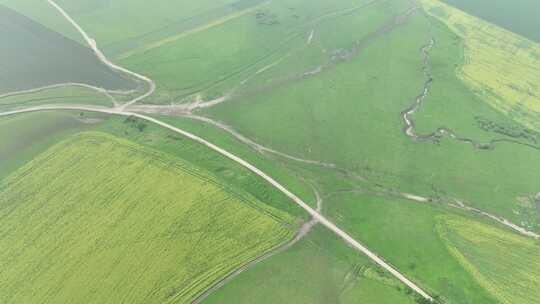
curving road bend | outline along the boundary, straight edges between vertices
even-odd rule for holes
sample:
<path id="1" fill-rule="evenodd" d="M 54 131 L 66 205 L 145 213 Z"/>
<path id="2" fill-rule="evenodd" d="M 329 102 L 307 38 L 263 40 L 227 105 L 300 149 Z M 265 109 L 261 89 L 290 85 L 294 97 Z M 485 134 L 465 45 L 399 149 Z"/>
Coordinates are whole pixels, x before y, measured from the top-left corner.
<path id="1" fill-rule="evenodd" d="M 151 117 L 137 113 L 128 112 L 121 109 L 117 109 L 80 105 L 82 106 L 49 106 L 33 107 L 0 113 L 0 117 L 24 113 L 45 111 L 58 110 L 68 110 L 96 112 L 114 115 L 129 116 L 133 116 L 167 129 L 188 138 L 205 146 L 236 162 L 259 176 L 288 197 L 308 213 L 322 225 L 333 232 L 356 250 L 364 254 L 374 262 L 390 273 L 404 284 L 426 299 L 433 300 L 429 294 L 406 277 L 383 259 L 356 240 L 302 200 L 264 172 L 245 160 L 206 140 L 196 135 Z"/>
<path id="2" fill-rule="evenodd" d="M 129 75 L 142 81 L 149 85 L 149 90 L 144 94 L 131 100 L 124 104 L 119 107 L 119 109 L 124 110 L 125 108 L 146 98 L 154 93 L 156 89 L 156 85 L 154 81 L 147 77 L 124 68 L 115 64 L 111 62 L 97 46 L 97 42 L 87 34 L 81 26 L 61 7 L 52 0 L 48 0 L 48 3 L 54 7 L 70 24 L 72 24 L 83 37 L 86 42 L 90 47 L 101 62 L 113 70 L 122 73 Z"/>

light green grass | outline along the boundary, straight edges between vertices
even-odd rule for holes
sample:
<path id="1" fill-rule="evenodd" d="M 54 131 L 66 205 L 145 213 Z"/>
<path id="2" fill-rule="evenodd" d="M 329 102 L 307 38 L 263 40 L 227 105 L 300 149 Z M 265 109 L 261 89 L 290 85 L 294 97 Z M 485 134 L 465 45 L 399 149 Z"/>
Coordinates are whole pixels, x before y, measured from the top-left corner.
<path id="1" fill-rule="evenodd" d="M 444 240 L 449 250 L 453 255 L 474 277 L 483 287 L 496 297 L 500 303 L 511 304 L 532 304 L 537 302 L 540 296 L 540 292 L 537 287 L 540 283 L 540 244 L 532 240 L 498 228 L 469 220 L 448 216 L 439 218 L 438 230 Z"/>
<path id="2" fill-rule="evenodd" d="M 60 143 L 30 162 L 8 178 L 3 180 L 0 188 L 1 248 L 1 297 L 3 303 L 116 303 L 124 301 L 132 303 L 186 303 L 211 283 L 239 265 L 290 238 L 292 234 L 290 216 L 260 203 L 244 192 L 227 188 L 203 171 L 176 158 L 100 133 L 83 133 Z"/>

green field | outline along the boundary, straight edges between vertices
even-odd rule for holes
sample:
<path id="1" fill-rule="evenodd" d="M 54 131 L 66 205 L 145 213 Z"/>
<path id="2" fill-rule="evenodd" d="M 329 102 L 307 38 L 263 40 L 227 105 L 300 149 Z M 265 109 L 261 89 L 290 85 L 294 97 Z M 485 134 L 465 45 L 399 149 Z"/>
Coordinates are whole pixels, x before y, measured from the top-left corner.
<path id="1" fill-rule="evenodd" d="M 540 43 L 540 21 L 538 18 L 538 13 L 540 10 L 540 3 L 535 0 L 516 0 L 512 1 L 500 0 L 442 0 L 445 2 L 466 12 L 479 17 L 535 41 Z"/>
<path id="2" fill-rule="evenodd" d="M 387 274 L 378 270 L 364 257 L 360 256 L 327 231 L 322 226 L 317 226 L 306 238 L 287 251 L 260 263 L 241 275 L 213 294 L 203 303 L 216 304 L 235 302 L 239 304 L 256 303 L 266 304 L 281 303 L 315 304 L 338 303 L 346 304 L 361 303 L 399 304 L 414 303 L 414 296 L 398 282 Z"/>
<path id="3" fill-rule="evenodd" d="M 0 4 L 0 26 L 2 30 L 2 38 L 10 43 L 2 43 L 0 50 L 0 68 L 2 72 L 0 76 L 0 93 L 5 93 L 60 83 L 73 82 L 83 83 L 111 89 L 131 89 L 136 86 L 133 82 L 118 75 L 102 64 L 98 60 L 91 50 L 63 36 Z"/>
<path id="4" fill-rule="evenodd" d="M 151 5 L 141 0 L 131 1 L 121 0 L 112 2 L 106 1 L 58 1 L 58 3 L 75 17 L 88 32 L 101 42 L 106 51 L 119 54 L 128 50 L 158 41 L 183 31 L 187 31 L 201 25 L 232 13 L 236 10 L 259 4 L 262 0 L 224 0 L 180 1 L 163 0 L 158 3 Z"/>
<path id="5" fill-rule="evenodd" d="M 449 249 L 456 258 L 475 278 L 479 283 L 502 303 L 523 304 L 536 303 L 540 295 L 537 287 L 540 281 L 540 245 L 535 241 L 483 224 L 452 217 L 441 217 L 438 228 Z"/>
<path id="6" fill-rule="evenodd" d="M 1 300 L 7 303 L 57 303 L 61 302 L 116 303 L 120 301 L 152 303 L 185 303 L 214 281 L 244 262 L 291 238 L 291 217 L 259 202 L 244 192 L 225 187 L 207 173 L 176 158 L 100 133 L 82 133 L 60 143 L 51 148 L 2 181 L 0 188 L 1 247 L 6 249 L 1 252 Z"/>

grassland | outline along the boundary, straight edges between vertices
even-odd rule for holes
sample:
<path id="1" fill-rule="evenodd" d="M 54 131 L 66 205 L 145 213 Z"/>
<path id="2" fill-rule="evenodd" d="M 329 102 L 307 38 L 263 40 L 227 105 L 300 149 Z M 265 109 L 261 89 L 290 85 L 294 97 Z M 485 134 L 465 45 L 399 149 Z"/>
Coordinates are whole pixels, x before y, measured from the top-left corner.
<path id="1" fill-rule="evenodd" d="M 414 303 L 414 295 L 410 293 L 399 283 L 385 273 L 379 271 L 366 259 L 347 247 L 337 238 L 318 225 L 306 238 L 284 253 L 273 257 L 257 265 L 229 283 L 208 298 L 204 303 L 212 304 L 233 302 L 238 304 L 251 303 L 296 303 L 300 304 L 337 303 L 349 304 L 361 302 L 386 304 L 387 303 Z"/>
<path id="2" fill-rule="evenodd" d="M 197 33 L 205 31 L 214 27 L 216 27 L 247 14 L 251 13 L 264 7 L 270 1 L 239 1 L 233 5 L 225 6 L 232 8 L 230 13 L 226 12 L 221 12 L 225 15 L 217 17 L 215 20 L 210 20 L 206 23 L 200 21 L 204 20 L 196 20 L 199 22 L 191 22 L 195 23 L 191 28 L 184 25 L 183 30 L 175 29 L 177 33 L 160 40 L 144 45 L 126 52 L 118 56 L 119 59 L 123 59 L 131 56 L 137 53 L 146 52 L 152 49 L 155 49 L 167 44 L 171 43 Z M 238 5 L 242 2 L 243 5 Z M 199 18 L 203 19 L 207 18 Z"/>
<path id="3" fill-rule="evenodd" d="M 538 30 L 540 27 L 540 21 L 538 18 L 538 13 L 540 10 L 540 2 L 533 0 L 516 0 L 512 1 L 498 0 L 443 0 L 444 2 L 470 14 L 478 17 L 495 24 L 508 30 L 521 35 L 540 44 L 540 33 Z"/>
<path id="4" fill-rule="evenodd" d="M 509 116 L 529 128 L 540 131 L 538 120 L 540 116 L 540 87 L 536 84 L 540 83 L 540 45 L 520 36 L 456 9 L 439 1 L 429 0 L 421 1 L 428 12 L 443 22 L 464 41 L 464 64 L 458 69 L 458 75 L 469 88 L 496 109 Z"/>
<path id="5" fill-rule="evenodd" d="M 122 301 L 152 303 L 186 303 L 211 283 L 244 262 L 272 248 L 291 237 L 292 217 L 257 201 L 246 193 L 224 187 L 207 173 L 180 160 L 101 133 L 84 133 L 57 144 L 3 181 L 1 187 L 0 215 L 3 234 L 0 241 L 2 245 L 2 302 L 9 303 L 33 302 L 76 302 L 117 303 Z"/>
<path id="6" fill-rule="evenodd" d="M 100 63 L 91 50 L 59 34 L 4 6 L 0 5 L 0 24 L 4 33 L 2 46 L 0 52 L 2 74 L 0 76 L 0 93 L 5 93 L 60 83 L 73 82 L 83 83 L 110 89 L 132 89 L 136 85 L 129 80 L 121 77 Z"/>
<path id="7" fill-rule="evenodd" d="M 59 1 L 58 3 L 77 19 L 85 29 L 94 36 L 103 46 L 106 51 L 122 52 L 149 43 L 158 41 L 172 34 L 191 29 L 198 24 L 202 24 L 215 18 L 219 18 L 234 11 L 236 7 L 250 6 L 262 1 L 256 0 L 222 0 L 216 1 L 206 0 L 194 2 L 163 0 L 151 5 L 142 0 L 130 1 L 122 0 L 113 2 L 103 1 Z"/>
<path id="8" fill-rule="evenodd" d="M 144 52 L 137 52 L 126 58 L 119 60 L 122 64 L 147 75 L 156 80 L 158 87 L 157 95 L 150 102 L 156 103 L 184 102 L 200 95 L 204 101 L 230 94 L 243 89 L 247 79 L 286 56 L 296 49 L 305 47 L 310 32 L 315 25 L 337 15 L 350 13 L 350 5 L 345 1 L 334 1 L 332 7 L 323 1 L 312 1 L 308 8 L 298 0 L 264 2 L 261 7 L 251 8 L 234 18 L 222 23 L 216 21 L 195 32 L 182 32 L 163 41 Z M 362 1 L 355 6 L 361 7 L 369 1 Z M 316 54 L 317 60 L 324 56 Z"/>
<path id="9" fill-rule="evenodd" d="M 401 192 L 415 193 L 428 197 L 439 197 L 442 191 L 448 200 L 459 199 L 477 207 L 508 218 L 533 230 L 539 231 L 540 217 L 535 207 L 523 208 L 518 198 L 537 193 L 540 186 L 537 166 L 540 155 L 536 149 L 508 143 L 501 143 L 493 150 L 484 151 L 447 138 L 436 144 L 428 142 L 416 143 L 404 135 L 401 112 L 411 104 L 422 89 L 425 79 L 422 70 L 422 57 L 419 50 L 430 39 L 430 19 L 416 13 L 408 22 L 364 47 L 360 54 L 312 77 L 307 77 L 275 87 L 260 94 L 242 96 L 208 110 L 206 114 L 225 122 L 256 141 L 292 155 L 332 163 L 362 176 L 371 177 L 378 183 Z M 438 103 L 429 114 L 429 126 L 461 125 L 459 129 L 470 135 L 480 134 L 484 139 L 492 139 L 499 136 L 480 129 L 473 116 L 482 116 L 511 125 L 513 121 L 487 106 L 471 104 L 477 100 L 473 94 L 452 93 L 447 89 L 464 88 L 448 70 L 454 71 L 455 66 L 451 64 L 441 65 L 445 58 L 456 58 L 459 47 L 445 48 L 448 44 L 443 42 L 436 62 L 446 73 L 437 73 L 452 80 L 445 86 L 445 79 L 435 79 L 433 101 Z M 450 96 L 470 98 L 459 103 L 472 103 L 466 107 L 476 112 L 468 116 L 445 104 Z M 451 34 L 436 36 L 437 40 L 449 39 Z M 393 10 L 407 9 L 396 5 Z M 386 14 L 391 15 L 392 9 L 388 9 Z"/>
<path id="10" fill-rule="evenodd" d="M 501 303 L 523 304 L 536 303 L 540 295 L 537 287 L 540 282 L 540 245 L 534 241 L 485 224 L 453 217 L 446 216 L 439 219 L 438 229 L 449 250 L 462 265 L 473 275 L 475 279 Z"/>

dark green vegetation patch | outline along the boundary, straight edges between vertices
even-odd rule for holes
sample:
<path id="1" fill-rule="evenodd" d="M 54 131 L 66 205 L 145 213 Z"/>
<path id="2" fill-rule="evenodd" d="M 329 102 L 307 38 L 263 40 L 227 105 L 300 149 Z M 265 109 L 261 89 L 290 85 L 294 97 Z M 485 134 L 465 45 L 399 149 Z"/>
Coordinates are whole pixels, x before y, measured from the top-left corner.
<path id="1" fill-rule="evenodd" d="M 123 78 L 108 68 L 100 62 L 91 50 L 55 32 L 4 6 L 0 5 L 0 38 L 3 42 L 0 46 L 0 93 L 4 93 L 61 83 L 75 82 L 88 84 L 109 89 L 133 89 L 135 85 L 132 81 Z"/>

